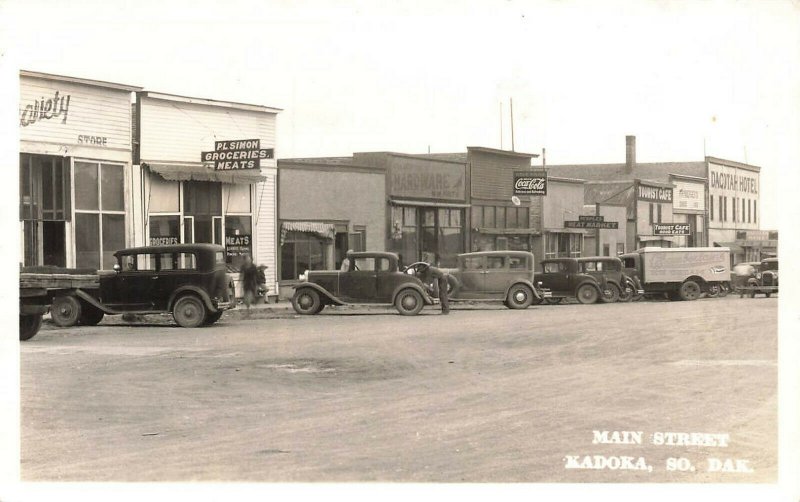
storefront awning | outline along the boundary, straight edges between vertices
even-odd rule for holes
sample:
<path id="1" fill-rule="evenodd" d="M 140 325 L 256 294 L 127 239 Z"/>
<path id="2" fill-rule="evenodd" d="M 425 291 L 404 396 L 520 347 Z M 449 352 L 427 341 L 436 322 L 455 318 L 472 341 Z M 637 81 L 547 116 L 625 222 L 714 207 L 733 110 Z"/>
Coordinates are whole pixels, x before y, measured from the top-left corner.
<path id="1" fill-rule="evenodd" d="M 641 235 L 637 237 L 640 242 L 650 242 L 659 241 L 674 242 L 674 236 L 653 236 Z"/>
<path id="2" fill-rule="evenodd" d="M 218 171 L 200 164 L 152 164 L 148 163 L 144 164 L 164 179 L 168 181 L 210 181 L 234 184 L 251 184 L 265 181 L 266 177 L 262 175 L 258 169 L 229 171 Z"/>
<path id="3" fill-rule="evenodd" d="M 735 242 L 714 242 L 714 247 L 726 247 L 730 249 L 731 253 L 738 254 L 744 254 L 744 249 Z"/>
<path id="4" fill-rule="evenodd" d="M 390 203 L 394 205 L 407 206 L 433 207 L 450 208 L 466 208 L 470 207 L 469 204 L 459 203 L 453 203 L 429 201 L 421 201 L 401 199 L 390 199 Z"/>
<path id="5" fill-rule="evenodd" d="M 335 238 L 336 228 L 334 224 L 306 221 L 281 222 L 281 228 L 280 243 L 283 245 L 287 232 L 301 232 L 313 234 L 321 238 L 331 240 Z"/>

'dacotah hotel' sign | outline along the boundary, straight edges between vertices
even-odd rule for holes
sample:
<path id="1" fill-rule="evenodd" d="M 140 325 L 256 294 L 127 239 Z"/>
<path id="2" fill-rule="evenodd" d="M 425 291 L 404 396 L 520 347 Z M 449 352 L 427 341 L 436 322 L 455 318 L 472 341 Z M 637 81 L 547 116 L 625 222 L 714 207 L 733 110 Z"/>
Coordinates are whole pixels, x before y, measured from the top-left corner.
<path id="1" fill-rule="evenodd" d="M 215 170 L 227 170 L 256 169 L 260 168 L 260 159 L 272 159 L 274 156 L 274 148 L 264 149 L 260 148 L 260 139 L 247 139 L 244 140 L 216 141 L 214 151 L 201 152 L 201 160 L 204 162 L 213 162 Z"/>

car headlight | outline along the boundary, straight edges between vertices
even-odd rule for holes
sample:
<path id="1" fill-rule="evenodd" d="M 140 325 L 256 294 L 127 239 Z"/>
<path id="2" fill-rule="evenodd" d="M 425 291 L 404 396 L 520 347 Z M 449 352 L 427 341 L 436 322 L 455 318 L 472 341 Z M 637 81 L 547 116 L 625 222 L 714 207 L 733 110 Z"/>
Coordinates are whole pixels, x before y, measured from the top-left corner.
<path id="1" fill-rule="evenodd" d="M 756 278 L 759 279 L 761 279 L 762 275 L 760 272 L 756 274 Z"/>
<path id="2" fill-rule="evenodd" d="M 300 276 L 299 274 L 299 280 L 302 281 L 307 281 L 308 279 L 308 274 L 309 270 L 305 270 Z"/>

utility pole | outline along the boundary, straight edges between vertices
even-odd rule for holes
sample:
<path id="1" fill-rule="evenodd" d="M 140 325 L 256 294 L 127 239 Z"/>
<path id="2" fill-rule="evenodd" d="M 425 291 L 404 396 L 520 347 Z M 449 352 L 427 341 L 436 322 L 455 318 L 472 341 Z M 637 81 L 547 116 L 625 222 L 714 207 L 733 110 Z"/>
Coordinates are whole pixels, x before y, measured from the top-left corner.
<path id="1" fill-rule="evenodd" d="M 595 256 L 600 256 L 600 228 L 596 228 L 595 246 L 596 250 Z M 595 205 L 595 215 L 597 216 L 601 216 L 600 211 L 600 202 L 596 202 Z"/>
<path id="2" fill-rule="evenodd" d="M 504 149 L 503 148 L 503 109 L 502 100 L 499 104 L 499 109 L 500 113 L 499 117 L 500 121 L 499 120 L 500 130 L 500 150 Z"/>
<path id="3" fill-rule="evenodd" d="M 510 98 L 510 107 L 511 129 L 511 152 L 515 151 L 514 134 L 514 126 L 513 105 L 513 98 Z"/>

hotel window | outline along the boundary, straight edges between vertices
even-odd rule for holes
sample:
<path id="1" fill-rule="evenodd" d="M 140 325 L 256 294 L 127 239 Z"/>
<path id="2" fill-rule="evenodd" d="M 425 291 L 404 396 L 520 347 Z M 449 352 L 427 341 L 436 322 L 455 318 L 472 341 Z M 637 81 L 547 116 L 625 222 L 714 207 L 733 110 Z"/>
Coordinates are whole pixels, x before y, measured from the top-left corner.
<path id="1" fill-rule="evenodd" d="M 753 223 L 757 223 L 757 200 L 753 200 Z"/>
<path id="2" fill-rule="evenodd" d="M 749 198 L 748 201 L 747 205 L 748 211 L 748 222 L 749 224 L 752 220 L 752 206 L 751 201 Z"/>
<path id="3" fill-rule="evenodd" d="M 744 198 L 740 200 L 742 200 L 742 206 L 741 219 L 743 223 L 745 220 L 745 204 L 746 202 Z"/>
<path id="4" fill-rule="evenodd" d="M 713 197 L 709 197 L 709 211 L 710 219 L 713 220 L 714 218 L 714 201 Z"/>
<path id="5" fill-rule="evenodd" d="M 727 197 L 720 196 L 721 204 L 721 205 L 723 209 L 723 218 L 726 223 L 728 220 L 728 213 L 727 209 L 728 209 L 727 201 Z"/>
<path id="6" fill-rule="evenodd" d="M 115 263 L 114 252 L 125 247 L 124 177 L 124 169 L 122 165 L 75 161 L 74 166 L 75 208 L 75 236 L 76 268 L 111 269 Z"/>
<path id="7" fill-rule="evenodd" d="M 732 220 L 733 222 L 737 222 L 737 200 L 734 196 L 732 199 Z"/>
<path id="8" fill-rule="evenodd" d="M 726 215 L 723 197 L 721 194 L 718 198 L 719 203 L 718 206 L 719 217 L 719 221 L 722 222 L 726 220 Z"/>

